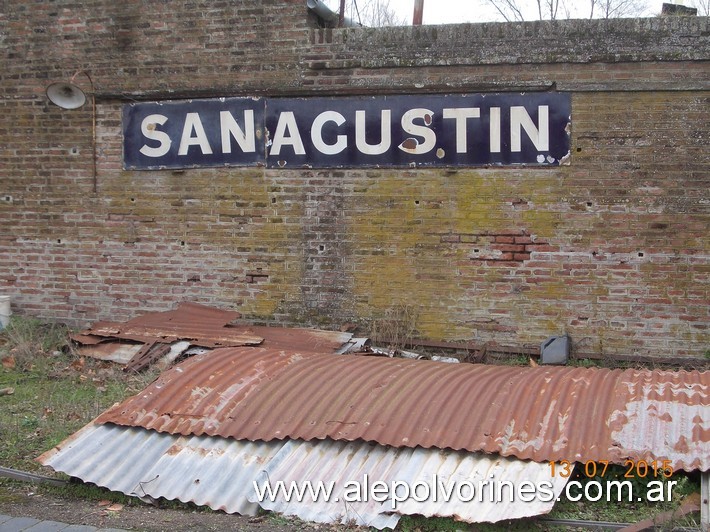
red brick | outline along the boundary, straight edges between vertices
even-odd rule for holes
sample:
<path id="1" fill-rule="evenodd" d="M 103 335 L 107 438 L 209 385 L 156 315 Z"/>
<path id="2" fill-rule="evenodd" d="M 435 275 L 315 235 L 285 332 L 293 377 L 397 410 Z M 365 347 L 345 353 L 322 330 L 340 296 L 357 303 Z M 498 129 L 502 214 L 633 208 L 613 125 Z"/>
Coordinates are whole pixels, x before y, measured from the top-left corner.
<path id="1" fill-rule="evenodd" d="M 52 3 L 35 3 L 30 10 L 12 5 L 5 11 L 4 62 L 0 77 L 4 98 L 0 142 L 3 147 L 0 208 L 0 283 L 18 310 L 77 324 L 98 319 L 123 319 L 144 311 L 173 308 L 179 300 L 193 299 L 223 307 L 255 309 L 265 300 L 278 309 L 269 318 L 283 324 L 339 325 L 344 318 L 367 325 L 391 303 L 411 300 L 429 323 L 417 324 L 444 337 L 468 334 L 474 339 L 519 345 L 540 343 L 542 318 L 574 328 L 573 336 L 612 353 L 702 354 L 709 323 L 707 216 L 697 201 L 707 193 L 704 137 L 709 136 L 706 103 L 695 88 L 707 80 L 707 65 L 696 59 L 709 51 L 696 20 L 654 20 L 652 25 L 620 20 L 574 22 L 575 35 L 582 35 L 573 50 L 541 26 L 496 25 L 502 36 L 491 45 L 489 25 L 468 28 L 320 29 L 308 26 L 303 0 L 275 1 L 266 9 L 254 0 L 236 3 L 138 1 L 138 8 L 118 22 L 110 0 L 79 4 L 62 21 L 50 15 Z M 56 60 L 81 57 L 81 68 L 90 72 L 97 91 L 161 100 L 178 95 L 340 96 L 452 92 L 478 92 L 488 81 L 504 89 L 554 79 L 560 91 L 572 94 L 572 149 L 570 166 L 543 168 L 428 168 L 306 169 L 223 168 L 133 172 L 122 169 L 121 120 L 123 101 L 99 98 L 96 106 L 97 194 L 93 190 L 90 105 L 67 113 L 48 103 L 43 93 L 50 80 L 69 78 L 77 66 Z M 489 326 L 473 322 L 482 308 L 497 321 Z M 606 55 L 599 63 L 597 36 L 604 34 Z M 682 50 L 667 34 L 684 35 Z M 506 60 L 519 56 L 526 69 Z M 580 319 L 593 307 L 595 320 Z"/>

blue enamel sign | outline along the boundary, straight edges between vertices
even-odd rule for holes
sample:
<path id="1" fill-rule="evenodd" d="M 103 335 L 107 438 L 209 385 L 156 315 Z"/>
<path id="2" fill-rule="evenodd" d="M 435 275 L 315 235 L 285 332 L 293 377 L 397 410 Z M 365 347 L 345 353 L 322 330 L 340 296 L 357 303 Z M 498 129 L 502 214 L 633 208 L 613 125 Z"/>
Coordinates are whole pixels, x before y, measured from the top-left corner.
<path id="1" fill-rule="evenodd" d="M 186 168 L 212 166 L 266 166 L 272 168 L 398 167 L 517 165 L 555 166 L 569 160 L 571 103 L 569 94 L 547 93 L 517 94 L 411 95 L 360 97 L 268 98 L 230 98 L 129 104 L 124 107 L 124 168 L 132 169 Z"/>

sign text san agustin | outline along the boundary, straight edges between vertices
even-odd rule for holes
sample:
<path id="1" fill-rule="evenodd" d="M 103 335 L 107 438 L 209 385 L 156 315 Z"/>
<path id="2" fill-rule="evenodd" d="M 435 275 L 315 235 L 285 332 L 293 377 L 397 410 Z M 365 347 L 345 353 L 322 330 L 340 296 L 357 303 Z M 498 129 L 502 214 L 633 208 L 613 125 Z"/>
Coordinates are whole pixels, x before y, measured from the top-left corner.
<path id="1" fill-rule="evenodd" d="M 443 166 L 529 165 L 548 166 L 563 164 L 569 160 L 570 95 L 560 92 L 446 95 L 409 95 L 362 97 L 266 98 L 229 98 L 137 103 L 125 105 L 123 115 L 125 169 L 167 169 L 224 166 L 264 166 L 273 168 L 396 167 Z"/>

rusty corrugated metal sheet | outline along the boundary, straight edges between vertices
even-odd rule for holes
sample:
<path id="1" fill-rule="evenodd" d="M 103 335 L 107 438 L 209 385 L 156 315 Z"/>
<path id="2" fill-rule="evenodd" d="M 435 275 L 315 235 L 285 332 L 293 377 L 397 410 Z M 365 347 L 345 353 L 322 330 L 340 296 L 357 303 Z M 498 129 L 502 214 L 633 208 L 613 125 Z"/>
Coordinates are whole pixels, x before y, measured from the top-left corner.
<path id="1" fill-rule="evenodd" d="M 130 343 L 112 341 L 97 343 L 80 345 L 75 349 L 80 356 L 86 356 L 102 360 L 110 361 L 125 365 L 139 352 L 143 345 L 139 343 Z"/>
<path id="2" fill-rule="evenodd" d="M 101 415 L 99 421 L 186 435 L 216 435 L 238 439 L 270 441 L 287 438 L 373 441 L 396 447 L 432 447 L 493 453 L 538 461 L 561 460 L 575 461 L 600 460 L 622 463 L 628 458 L 670 460 L 675 469 L 710 470 L 710 373 L 556 367 L 535 368 L 453 364 L 416 360 L 307 354 L 261 348 L 229 348 L 191 358 L 161 376 L 144 391 Z"/>
<path id="3" fill-rule="evenodd" d="M 180 340 L 190 340 L 193 345 L 208 347 L 258 345 L 263 342 L 263 338 L 247 332 L 244 328 L 232 328 L 227 325 L 241 315 L 237 312 L 221 310 L 193 303 L 181 303 L 175 310 L 145 314 L 122 323 L 114 322 L 97 322 L 89 329 L 72 338 L 81 343 L 83 339 L 98 336 L 131 340 L 147 343 L 155 342 L 170 343 Z"/>
<path id="4" fill-rule="evenodd" d="M 333 353 L 341 349 L 344 345 L 354 339 L 352 333 L 316 329 L 298 328 L 288 328 L 264 326 L 249 326 L 242 329 L 247 333 L 264 338 L 264 347 L 287 349 L 293 351 L 310 351 L 322 353 Z"/>
<path id="5" fill-rule="evenodd" d="M 271 348 L 287 348 L 292 350 L 331 353 L 340 350 L 344 345 L 352 340 L 352 333 L 314 329 L 240 325 L 232 325 L 233 321 L 240 317 L 239 313 L 188 302 L 180 304 L 175 310 L 150 313 L 134 318 L 126 322 L 98 322 L 80 334 L 72 335 L 72 339 L 82 345 L 95 345 L 110 339 L 121 339 L 149 343 L 153 342 L 170 343 L 180 340 L 189 340 L 192 345 L 212 348 L 217 347 L 252 345 L 259 345 L 265 342 Z M 100 355 L 106 352 L 109 348 L 99 347 L 97 351 Z"/>

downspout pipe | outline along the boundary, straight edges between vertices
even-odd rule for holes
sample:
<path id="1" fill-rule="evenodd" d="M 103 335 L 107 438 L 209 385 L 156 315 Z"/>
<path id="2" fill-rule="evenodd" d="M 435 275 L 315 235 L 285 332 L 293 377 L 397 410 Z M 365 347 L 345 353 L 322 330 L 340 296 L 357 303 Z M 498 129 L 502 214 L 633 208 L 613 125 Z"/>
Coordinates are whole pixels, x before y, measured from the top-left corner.
<path id="1" fill-rule="evenodd" d="M 424 0 L 415 0 L 413 16 L 413 26 L 421 26 L 423 21 Z"/>
<path id="2" fill-rule="evenodd" d="M 320 18 L 324 21 L 327 26 L 332 27 L 337 27 L 339 22 L 339 14 L 331 9 L 321 0 L 307 0 L 307 8 L 315 13 Z M 360 25 L 348 17 L 344 17 L 343 27 L 359 27 Z"/>

